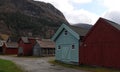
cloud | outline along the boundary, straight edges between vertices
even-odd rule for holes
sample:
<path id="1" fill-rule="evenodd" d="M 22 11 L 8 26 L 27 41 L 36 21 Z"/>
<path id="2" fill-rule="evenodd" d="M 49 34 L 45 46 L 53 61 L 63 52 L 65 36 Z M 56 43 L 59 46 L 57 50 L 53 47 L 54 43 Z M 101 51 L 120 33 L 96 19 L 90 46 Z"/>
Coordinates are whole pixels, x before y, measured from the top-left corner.
<path id="1" fill-rule="evenodd" d="M 110 11 L 106 12 L 104 16 L 103 17 L 107 19 L 117 23 L 120 24 L 120 11 L 117 11 L 113 10 L 115 11 Z"/>
<path id="2" fill-rule="evenodd" d="M 53 4 L 56 8 L 63 12 L 65 12 L 70 11 L 74 9 L 75 8 L 71 5 L 70 0 L 34 0 L 37 1 L 41 1 Z"/>
<path id="3" fill-rule="evenodd" d="M 120 0 L 103 0 L 103 3 L 106 8 L 109 8 L 103 13 L 103 17 L 107 19 L 117 23 L 120 24 L 120 7 L 119 9 L 120 5 Z"/>
<path id="4" fill-rule="evenodd" d="M 72 2 L 77 3 L 88 3 L 93 1 L 91 0 L 71 0 Z"/>
<path id="5" fill-rule="evenodd" d="M 79 23 L 85 23 L 94 24 L 98 17 L 97 15 L 89 12 L 89 11 L 82 9 L 78 9 L 76 10 L 74 6 L 74 4 L 78 3 L 82 4 L 80 3 L 88 3 L 93 1 L 91 0 L 35 0 L 37 1 L 41 1 L 48 2 L 52 4 L 58 9 L 62 12 L 68 21 L 68 22 L 72 24 Z"/>
<path id="6" fill-rule="evenodd" d="M 94 24 L 99 17 L 98 15 L 91 13 L 83 9 L 79 9 L 81 10 L 75 10 L 71 12 L 66 14 L 66 17 L 69 22 L 74 24 L 77 23 L 83 23 Z"/>
<path id="7" fill-rule="evenodd" d="M 113 9 L 116 10 L 114 9 L 118 10 L 120 6 L 120 0 L 104 0 L 103 5 L 104 3 L 104 7 L 105 6 L 109 9 Z"/>

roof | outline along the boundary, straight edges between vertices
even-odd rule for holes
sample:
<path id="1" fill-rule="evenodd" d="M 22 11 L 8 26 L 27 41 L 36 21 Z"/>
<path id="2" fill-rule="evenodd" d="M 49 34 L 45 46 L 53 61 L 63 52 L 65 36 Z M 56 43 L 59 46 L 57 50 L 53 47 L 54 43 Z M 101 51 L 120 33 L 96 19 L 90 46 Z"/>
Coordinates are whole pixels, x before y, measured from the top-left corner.
<path id="1" fill-rule="evenodd" d="M 48 39 L 43 39 L 41 40 L 37 40 L 37 42 L 40 46 L 42 48 L 55 48 L 55 44 L 52 40 Z"/>
<path id="2" fill-rule="evenodd" d="M 21 37 L 21 40 L 25 43 L 29 43 L 28 37 Z"/>
<path id="3" fill-rule="evenodd" d="M 85 36 L 89 30 L 87 29 L 82 28 L 80 27 L 70 26 L 68 26 L 81 36 Z"/>
<path id="4" fill-rule="evenodd" d="M 10 35 L 6 41 L 7 42 L 17 42 L 18 40 L 18 38 L 16 37 L 12 37 Z"/>
<path id="5" fill-rule="evenodd" d="M 0 41 L 0 47 L 2 47 L 4 42 L 5 41 Z"/>
<path id="6" fill-rule="evenodd" d="M 54 42 L 64 28 L 68 31 L 74 36 L 78 39 L 80 39 L 80 36 L 85 36 L 89 30 L 87 29 L 86 29 L 79 27 L 72 26 L 70 25 L 62 24 L 52 38 L 52 39 Z"/>
<path id="7" fill-rule="evenodd" d="M 40 40 L 40 38 L 28 37 L 21 37 L 20 39 L 25 43 L 30 43 L 30 40 Z"/>
<path id="8" fill-rule="evenodd" d="M 18 48 L 18 43 L 16 42 L 6 42 L 5 45 L 7 48 Z"/>
<path id="9" fill-rule="evenodd" d="M 120 25 L 112 21 L 102 18 L 100 19 L 102 19 L 109 23 L 110 24 L 117 29 L 120 30 Z"/>

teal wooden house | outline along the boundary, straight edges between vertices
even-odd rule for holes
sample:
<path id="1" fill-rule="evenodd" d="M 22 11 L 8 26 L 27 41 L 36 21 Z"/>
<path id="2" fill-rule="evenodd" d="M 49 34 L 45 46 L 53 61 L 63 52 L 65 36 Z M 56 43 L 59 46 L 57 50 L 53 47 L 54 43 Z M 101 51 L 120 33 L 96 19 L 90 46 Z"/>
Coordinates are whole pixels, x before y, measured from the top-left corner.
<path id="1" fill-rule="evenodd" d="M 79 63 L 79 47 L 81 43 L 82 45 L 82 40 L 84 36 L 85 36 L 88 31 L 88 30 L 83 28 L 71 26 L 70 25 L 62 24 L 58 30 L 57 31 L 52 38 L 52 39 L 55 43 L 55 59 L 62 62 L 70 64 L 74 64 L 78 65 Z"/>

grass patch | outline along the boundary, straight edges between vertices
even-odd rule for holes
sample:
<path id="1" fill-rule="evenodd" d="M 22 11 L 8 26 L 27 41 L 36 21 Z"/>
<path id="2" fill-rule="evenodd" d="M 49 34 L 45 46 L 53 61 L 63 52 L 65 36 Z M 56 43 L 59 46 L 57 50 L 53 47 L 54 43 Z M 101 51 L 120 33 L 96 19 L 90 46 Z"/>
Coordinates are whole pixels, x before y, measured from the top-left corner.
<path id="1" fill-rule="evenodd" d="M 24 71 L 20 69 L 17 65 L 12 62 L 8 60 L 6 60 L 0 59 L 0 72 L 22 72 Z"/>
<path id="2" fill-rule="evenodd" d="M 68 68 L 72 68 L 82 70 L 94 72 L 120 72 L 120 70 L 113 69 L 109 68 L 100 67 L 96 67 L 84 65 L 79 65 L 81 66 L 76 65 L 66 64 L 58 61 L 52 60 L 50 60 L 49 63 L 51 63 L 55 65 L 60 65 Z"/>

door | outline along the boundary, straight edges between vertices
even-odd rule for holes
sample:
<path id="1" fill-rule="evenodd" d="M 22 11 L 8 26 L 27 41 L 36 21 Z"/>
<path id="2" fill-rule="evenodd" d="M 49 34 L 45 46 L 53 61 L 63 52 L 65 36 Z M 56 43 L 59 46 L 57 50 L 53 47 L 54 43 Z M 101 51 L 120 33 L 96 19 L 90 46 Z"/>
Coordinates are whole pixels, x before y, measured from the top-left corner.
<path id="1" fill-rule="evenodd" d="M 36 56 L 40 56 L 40 48 L 34 48 L 33 51 L 33 55 Z"/>
<path id="2" fill-rule="evenodd" d="M 67 61 L 69 61 L 71 57 L 71 45 L 61 45 L 62 47 L 62 60 Z"/>
<path id="3" fill-rule="evenodd" d="M 18 56 L 22 56 L 23 54 L 23 48 L 21 47 L 19 47 L 18 52 Z"/>

